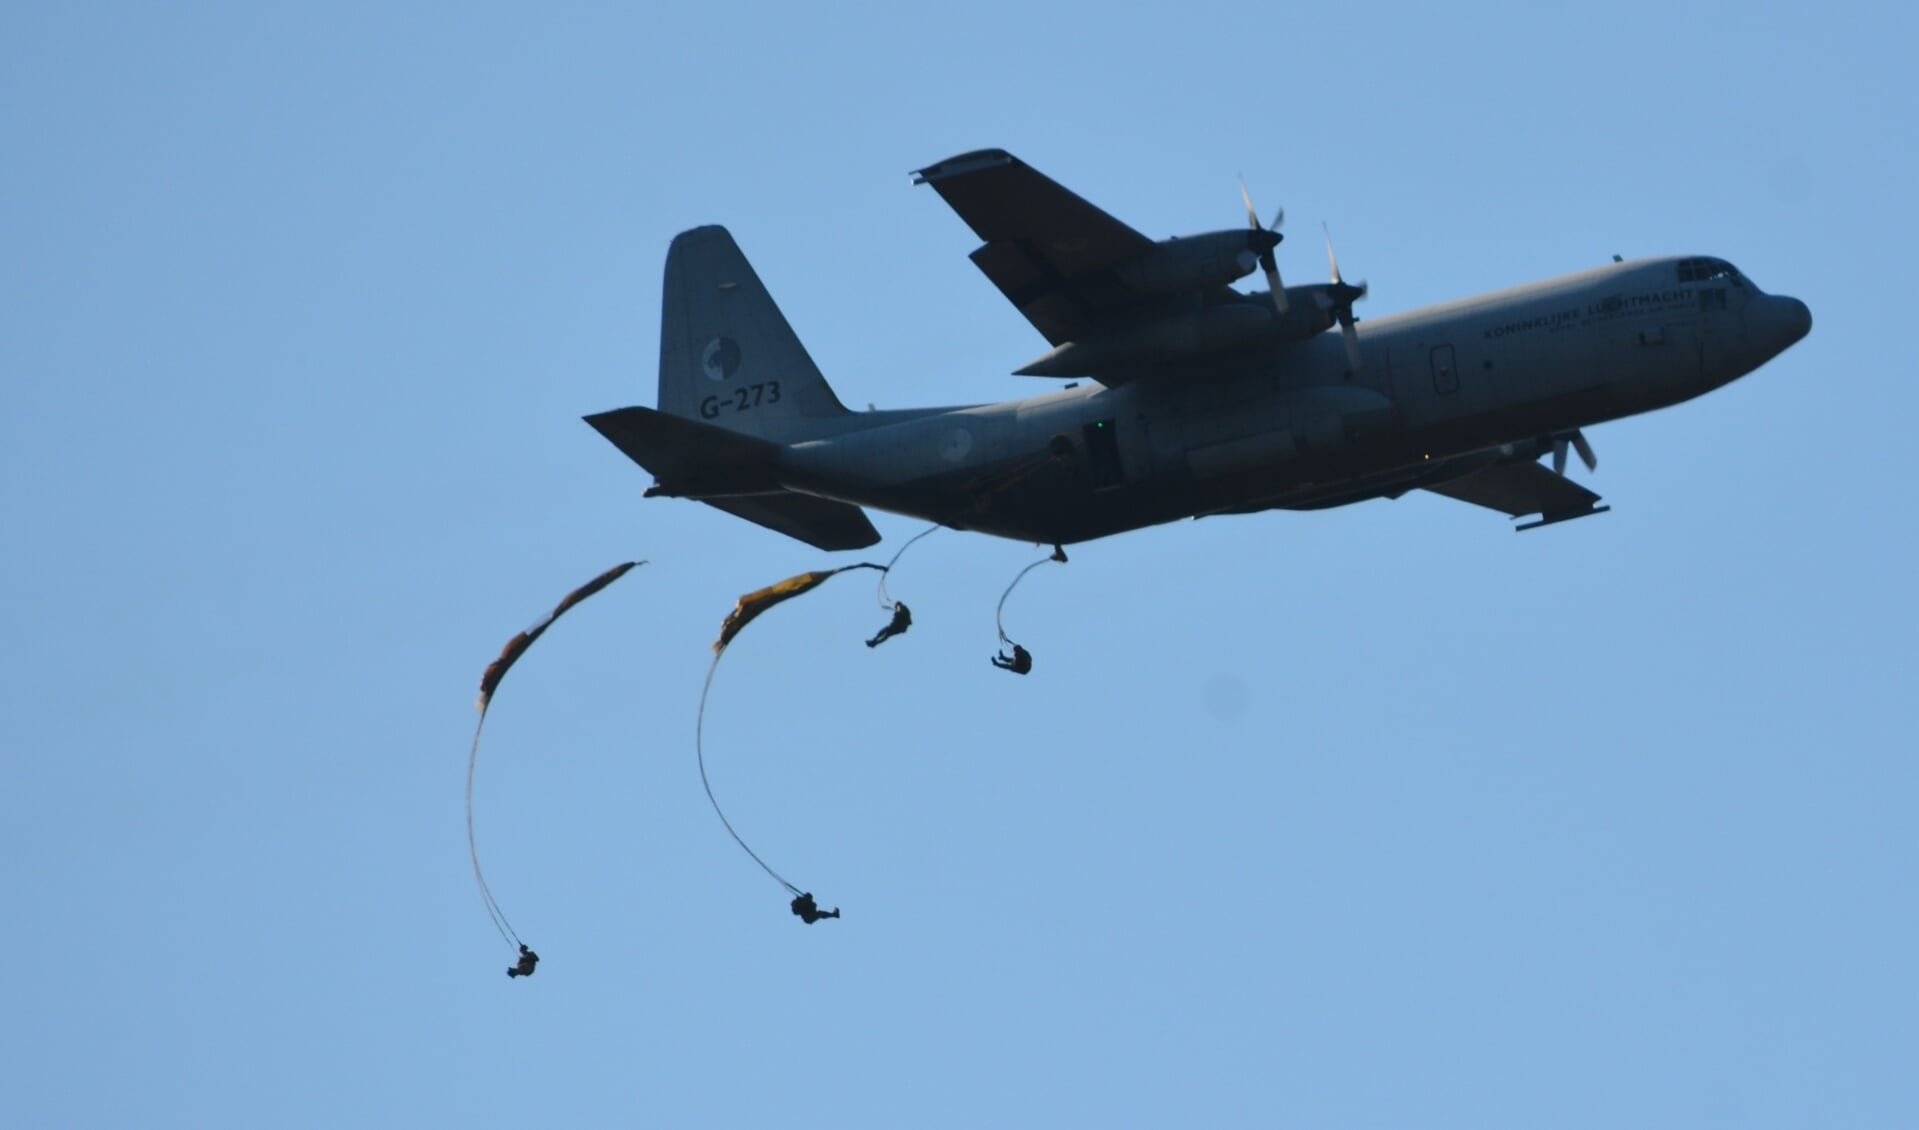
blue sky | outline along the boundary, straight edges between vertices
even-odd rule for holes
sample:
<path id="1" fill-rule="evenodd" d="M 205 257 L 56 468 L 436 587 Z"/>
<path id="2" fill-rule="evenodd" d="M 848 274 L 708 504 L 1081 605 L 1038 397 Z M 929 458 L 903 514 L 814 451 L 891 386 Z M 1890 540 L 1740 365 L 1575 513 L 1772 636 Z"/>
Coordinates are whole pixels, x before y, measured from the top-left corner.
<path id="1" fill-rule="evenodd" d="M 1651 4 L 1233 8 L 1132 17 L 1109 5 L 1022 3 L 917 12 L 899 5 L 535 6 L 14 5 L 0 15 L 0 593 L 0 906 L 16 971 L 0 1013 L 0 1123 L 19 1126 L 698 1125 L 1910 1126 L 1919 1121 L 1913 630 L 1912 379 L 1901 359 L 1911 291 L 1915 16 L 1891 5 Z M 1288 216 L 1287 279 L 1322 278 L 1317 223 L 1331 224 L 1346 274 L 1372 283 L 1363 318 L 1641 254 L 1714 253 L 1813 308 L 1813 335 L 1759 372 L 1695 403 L 1591 429 L 1610 515 L 1515 537 L 1501 517 L 1437 497 L 1164 526 L 1087 545 L 1023 582 L 1006 620 L 1038 662 L 1025 681 L 991 670 L 994 601 L 1034 548 L 943 531 L 915 546 L 889 584 L 916 612 L 912 634 L 875 651 L 872 574 L 853 573 L 754 624 L 719 669 L 706 733 L 715 786 L 747 839 L 847 918 L 805 929 L 705 806 L 691 738 L 708 643 L 739 592 L 839 560 L 688 502 L 640 499 L 647 479 L 578 418 L 653 398 L 661 258 L 678 230 L 727 223 L 844 401 L 899 406 L 1016 398 L 1045 384 L 1007 375 L 1045 345 L 965 259 L 975 239 L 908 171 L 978 146 L 1003 146 L 1156 238 L 1242 223 L 1236 176 Z M 466 863 L 460 792 L 478 674 L 504 641 L 597 571 L 633 556 L 651 560 L 548 634 L 496 697 L 479 774 L 480 841 L 495 893 L 546 961 L 534 981 L 510 983 Z M 881 559 L 920 526 L 876 514 L 882 533 Z"/>

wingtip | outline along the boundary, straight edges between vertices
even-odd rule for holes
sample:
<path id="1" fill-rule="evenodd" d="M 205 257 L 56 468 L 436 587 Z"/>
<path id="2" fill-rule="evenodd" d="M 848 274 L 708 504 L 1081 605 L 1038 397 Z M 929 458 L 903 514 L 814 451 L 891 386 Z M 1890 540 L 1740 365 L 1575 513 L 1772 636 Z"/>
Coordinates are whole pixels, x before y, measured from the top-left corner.
<path id="1" fill-rule="evenodd" d="M 1005 150 L 995 148 L 976 150 L 954 156 L 917 170 L 911 174 L 915 185 L 932 183 L 946 178 L 963 175 L 998 166 L 1016 163 L 1017 159 Z"/>

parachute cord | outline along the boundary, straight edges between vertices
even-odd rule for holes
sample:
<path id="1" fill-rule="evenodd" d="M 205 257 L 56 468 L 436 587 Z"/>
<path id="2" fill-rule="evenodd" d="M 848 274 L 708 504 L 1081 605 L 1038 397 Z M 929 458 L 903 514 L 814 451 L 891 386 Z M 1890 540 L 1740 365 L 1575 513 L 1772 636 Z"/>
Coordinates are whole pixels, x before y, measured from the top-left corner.
<path id="1" fill-rule="evenodd" d="M 696 728 L 696 749 L 702 783 L 711 804 L 725 828 L 739 846 L 770 876 L 795 896 L 802 895 L 802 891 L 761 859 L 736 831 L 724 813 L 711 787 L 704 761 L 703 744 L 703 732 L 704 714 L 711 685 L 724 652 L 716 654 L 707 676 L 702 691 Z"/>
<path id="2" fill-rule="evenodd" d="M 1012 640 L 1004 630 L 1003 621 L 1004 606 L 1014 589 L 1032 570 L 1056 559 L 1050 556 L 1029 564 L 1014 578 L 1000 598 L 996 612 L 996 620 L 1000 639 L 1003 643 L 1012 644 Z"/>
<path id="3" fill-rule="evenodd" d="M 893 607 L 894 603 L 887 589 L 887 581 L 890 571 L 913 544 L 939 529 L 940 525 L 935 523 L 904 543 L 882 570 L 877 589 L 879 604 L 882 609 L 890 611 Z"/>
<path id="4" fill-rule="evenodd" d="M 483 730 L 486 713 L 482 709 L 470 751 L 466 787 L 466 822 L 470 855 L 475 878 L 488 912 L 496 928 L 510 948 L 518 949 L 521 941 L 501 910 L 484 877 L 477 848 L 474 820 L 474 786 L 480 737 Z"/>

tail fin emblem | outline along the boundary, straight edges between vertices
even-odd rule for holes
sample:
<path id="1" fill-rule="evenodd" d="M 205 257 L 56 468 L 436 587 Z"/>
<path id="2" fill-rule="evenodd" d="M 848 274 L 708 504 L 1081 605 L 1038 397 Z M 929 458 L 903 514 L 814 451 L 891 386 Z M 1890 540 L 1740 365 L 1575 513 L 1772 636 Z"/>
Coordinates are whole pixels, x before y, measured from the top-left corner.
<path id="1" fill-rule="evenodd" d="M 705 377 L 714 381 L 722 381 L 732 376 L 739 369 L 742 357 L 741 350 L 731 338 L 717 337 L 708 342 L 702 353 L 702 365 Z"/>

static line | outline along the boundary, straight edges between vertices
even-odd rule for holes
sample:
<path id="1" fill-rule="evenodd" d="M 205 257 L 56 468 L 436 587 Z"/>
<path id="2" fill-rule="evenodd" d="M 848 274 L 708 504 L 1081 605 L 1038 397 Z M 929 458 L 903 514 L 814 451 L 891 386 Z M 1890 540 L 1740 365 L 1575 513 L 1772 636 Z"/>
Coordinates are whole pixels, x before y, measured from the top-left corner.
<path id="1" fill-rule="evenodd" d="M 1049 556 L 1027 565 L 1015 578 L 1002 595 L 996 609 L 996 621 L 1000 640 L 1009 644 L 1014 643 L 1004 630 L 1003 621 L 1004 605 L 1014 589 L 1032 570 L 1055 559 Z"/>
<path id="2" fill-rule="evenodd" d="M 880 608 L 891 611 L 894 603 L 887 588 L 887 581 L 891 570 L 909 548 L 920 540 L 941 528 L 939 524 L 935 523 L 904 543 L 882 570 L 877 589 Z"/>
<path id="3" fill-rule="evenodd" d="M 715 655 L 702 690 L 696 727 L 696 749 L 702 783 L 710 803 L 727 831 L 739 846 L 768 874 L 795 896 L 802 894 L 799 888 L 786 879 L 761 859 L 736 831 L 724 813 L 711 787 L 704 761 L 703 746 L 703 721 L 708 696 L 719 662 L 724 655 L 723 651 Z"/>

